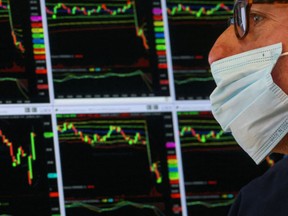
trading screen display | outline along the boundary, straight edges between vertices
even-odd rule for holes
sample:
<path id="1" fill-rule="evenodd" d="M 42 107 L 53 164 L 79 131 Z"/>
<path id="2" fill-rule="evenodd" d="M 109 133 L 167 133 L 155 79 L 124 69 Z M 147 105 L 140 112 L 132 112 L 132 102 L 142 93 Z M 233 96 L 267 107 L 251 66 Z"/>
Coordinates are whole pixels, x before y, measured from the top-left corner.
<path id="1" fill-rule="evenodd" d="M 188 211 L 188 215 L 199 215 L 203 216 L 218 215 L 227 215 L 229 209 L 234 201 L 237 194 L 241 187 L 248 183 L 252 179 L 263 173 L 270 165 L 270 159 L 258 166 L 251 160 L 238 145 L 230 133 L 225 133 L 221 128 L 212 115 L 211 111 L 194 111 L 192 112 L 178 112 L 178 119 L 180 143 L 183 166 L 184 180 L 186 195 L 186 203 Z"/>
<path id="2" fill-rule="evenodd" d="M 108 216 L 131 215 L 144 216 L 219 216 L 226 215 L 241 187 L 273 166 L 276 160 L 269 157 L 258 167 L 237 144 L 231 134 L 224 133 L 212 115 L 209 97 L 215 86 L 209 67 L 208 54 L 216 39 L 227 26 L 226 19 L 232 15 L 233 1 L 135 0 L 68 0 L 0 0 L 0 166 L 1 172 L 0 215 L 87 216 L 91 215 Z"/>
<path id="3" fill-rule="evenodd" d="M 91 0 L 79 1 L 72 0 L 67 1 L 51 0 L 46 0 L 46 9 L 49 33 L 50 49 L 52 61 L 52 66 L 53 80 L 56 98 L 74 98 L 129 97 L 141 97 L 170 96 L 167 68 L 166 48 L 163 23 L 162 8 L 160 0 L 154 0 L 150 1 L 142 0 L 133 1 L 128 0 L 106 1 Z"/>
<path id="4" fill-rule="evenodd" d="M 5 115 L 0 117 L 0 144 L 1 160 L 0 165 L 1 169 L 0 176 L 0 209 L 1 215 L 34 215 L 58 215 L 60 211 L 57 181 L 57 174 L 54 153 L 52 125 L 51 120 L 51 116 L 47 115 Z"/>
<path id="5" fill-rule="evenodd" d="M 2 0 L 0 3 L 0 33 L 1 37 L 0 44 L 0 89 L 1 95 L 0 100 L 0 104 L 23 103 L 45 103 L 49 102 L 49 95 L 46 62 L 46 53 L 44 43 L 44 36 L 41 12 L 39 1 L 30 0 L 23 1 L 9 0 Z"/>
<path id="6" fill-rule="evenodd" d="M 178 170 L 171 113 L 125 113 L 115 114 L 57 114 L 57 127 L 60 150 L 66 215 L 103 215 L 104 211 L 111 215 L 181 215 L 181 209 Z"/>
<path id="7" fill-rule="evenodd" d="M 217 38 L 227 27 L 227 18 L 232 16 L 233 1 L 220 1 L 216 0 L 208 1 L 199 1 L 167 0 L 167 10 L 171 47 L 171 51 L 173 67 L 174 84 L 176 97 L 177 100 L 187 100 L 208 99 L 212 91 L 215 87 L 215 84 L 211 74 L 208 59 L 208 53 Z"/>

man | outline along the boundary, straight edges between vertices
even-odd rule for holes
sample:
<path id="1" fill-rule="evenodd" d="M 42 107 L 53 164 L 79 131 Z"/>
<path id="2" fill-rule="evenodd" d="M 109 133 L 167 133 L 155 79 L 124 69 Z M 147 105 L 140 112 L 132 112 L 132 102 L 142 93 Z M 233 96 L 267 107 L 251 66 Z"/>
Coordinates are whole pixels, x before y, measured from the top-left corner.
<path id="1" fill-rule="evenodd" d="M 258 164 L 268 155 L 273 152 L 288 154 L 288 26 L 288 1 L 258 0 L 236 0 L 234 6 L 234 15 L 231 20 L 231 24 L 217 40 L 211 50 L 209 56 L 210 67 L 217 86 L 211 95 L 212 113 L 225 131 L 231 131 L 238 144 L 245 150 L 254 161 Z M 254 180 L 242 189 L 228 215 L 251 216 L 288 216 L 288 159 L 284 158 L 262 176 Z"/>

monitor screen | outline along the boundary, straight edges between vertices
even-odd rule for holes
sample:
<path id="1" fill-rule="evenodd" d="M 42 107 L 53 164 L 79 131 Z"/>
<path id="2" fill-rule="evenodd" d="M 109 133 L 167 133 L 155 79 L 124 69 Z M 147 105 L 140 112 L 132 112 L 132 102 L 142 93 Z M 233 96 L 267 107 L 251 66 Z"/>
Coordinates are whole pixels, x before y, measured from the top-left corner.
<path id="1" fill-rule="evenodd" d="M 0 0 L 0 131 L 1 169 L 0 212 L 4 215 L 20 215 L 67 216 L 82 215 L 117 216 L 121 215 L 190 216 L 226 215 L 241 187 L 262 174 L 277 160 L 269 156 L 258 167 L 238 145 L 231 134 L 225 133 L 212 115 L 209 97 L 215 86 L 207 59 L 214 42 L 227 26 L 227 18 L 232 15 L 233 1 L 135 0 L 86 0 L 82 1 L 72 0 Z"/>

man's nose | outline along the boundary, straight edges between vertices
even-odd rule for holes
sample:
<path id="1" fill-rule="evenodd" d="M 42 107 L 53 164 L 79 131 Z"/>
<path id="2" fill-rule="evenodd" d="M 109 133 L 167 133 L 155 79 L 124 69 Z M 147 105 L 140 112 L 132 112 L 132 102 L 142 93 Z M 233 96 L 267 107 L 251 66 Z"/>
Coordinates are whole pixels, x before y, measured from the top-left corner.
<path id="1" fill-rule="evenodd" d="M 218 60 L 222 59 L 237 53 L 237 44 L 238 40 L 235 35 L 234 32 L 233 26 L 230 26 L 221 34 L 214 44 L 209 53 L 208 60 L 210 65 L 214 62 Z"/>

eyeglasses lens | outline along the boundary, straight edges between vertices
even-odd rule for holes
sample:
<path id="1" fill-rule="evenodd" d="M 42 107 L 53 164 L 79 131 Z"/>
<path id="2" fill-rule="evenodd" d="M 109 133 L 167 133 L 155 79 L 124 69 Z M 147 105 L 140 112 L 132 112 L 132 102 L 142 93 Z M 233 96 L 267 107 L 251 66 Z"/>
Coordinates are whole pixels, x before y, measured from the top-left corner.
<path id="1" fill-rule="evenodd" d="M 235 4 L 234 9 L 234 23 L 236 34 L 238 38 L 243 38 L 248 32 L 249 24 L 248 20 L 247 9 L 248 5 L 246 1 L 239 1 Z"/>

